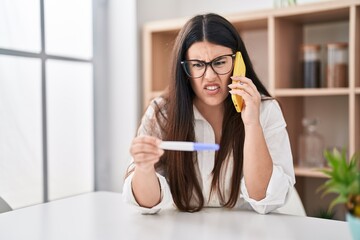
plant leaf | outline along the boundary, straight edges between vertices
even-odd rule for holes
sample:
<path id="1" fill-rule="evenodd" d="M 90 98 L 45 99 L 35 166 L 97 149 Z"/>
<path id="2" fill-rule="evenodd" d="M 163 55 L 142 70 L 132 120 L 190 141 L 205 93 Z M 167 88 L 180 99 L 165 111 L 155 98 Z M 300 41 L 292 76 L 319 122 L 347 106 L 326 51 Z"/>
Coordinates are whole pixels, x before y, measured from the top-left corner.
<path id="1" fill-rule="evenodd" d="M 341 152 L 335 148 L 332 151 L 328 150 L 324 150 L 324 156 L 330 167 L 319 170 L 330 178 L 327 181 L 317 189 L 317 192 L 322 191 L 322 197 L 330 193 L 334 193 L 338 196 L 330 203 L 330 210 L 337 204 L 342 203 L 346 203 L 349 196 L 354 195 L 360 194 L 360 179 L 359 160 L 360 154 L 354 154 L 349 161 L 347 157 L 347 152 L 344 147 Z"/>
<path id="2" fill-rule="evenodd" d="M 329 211 L 331 211 L 335 205 L 342 203 L 346 203 L 347 201 L 347 197 L 345 197 L 340 195 L 334 199 L 331 203 L 329 207 Z"/>

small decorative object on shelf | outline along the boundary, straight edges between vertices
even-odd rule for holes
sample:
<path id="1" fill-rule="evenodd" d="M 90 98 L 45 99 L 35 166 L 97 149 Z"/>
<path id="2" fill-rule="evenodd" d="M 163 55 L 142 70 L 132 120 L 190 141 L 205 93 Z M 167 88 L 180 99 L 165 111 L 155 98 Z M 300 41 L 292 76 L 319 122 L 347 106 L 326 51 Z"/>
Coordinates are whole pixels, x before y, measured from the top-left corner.
<path id="1" fill-rule="evenodd" d="M 305 44 L 301 46 L 301 54 L 300 56 L 302 57 L 301 62 L 300 86 L 298 87 L 309 88 L 318 88 L 322 85 L 320 84 L 321 80 L 321 67 L 320 54 L 321 46 L 317 44 Z"/>
<path id="2" fill-rule="evenodd" d="M 347 159 L 345 149 L 340 152 L 336 149 L 332 151 L 325 151 L 324 156 L 328 163 L 330 169 L 322 169 L 321 171 L 330 178 L 318 189 L 323 191 L 323 195 L 331 193 L 337 194 L 337 196 L 331 203 L 329 209 L 331 210 L 336 204 L 345 204 L 348 211 L 346 217 L 354 240 L 360 240 L 360 182 L 359 155 L 355 154 L 352 156 L 350 160 Z"/>
<path id="3" fill-rule="evenodd" d="M 296 0 L 274 0 L 274 7 L 278 8 L 291 6 L 292 5 L 296 5 Z"/>
<path id="4" fill-rule="evenodd" d="M 327 46 L 327 87 L 331 88 L 336 87 L 348 87 L 348 43 L 328 43 Z"/>
<path id="5" fill-rule="evenodd" d="M 323 156 L 324 144 L 323 137 L 316 131 L 317 119 L 310 119 L 304 118 L 302 122 L 304 128 L 304 132 L 300 135 L 299 144 L 299 166 L 304 167 L 324 167 L 324 160 Z"/>

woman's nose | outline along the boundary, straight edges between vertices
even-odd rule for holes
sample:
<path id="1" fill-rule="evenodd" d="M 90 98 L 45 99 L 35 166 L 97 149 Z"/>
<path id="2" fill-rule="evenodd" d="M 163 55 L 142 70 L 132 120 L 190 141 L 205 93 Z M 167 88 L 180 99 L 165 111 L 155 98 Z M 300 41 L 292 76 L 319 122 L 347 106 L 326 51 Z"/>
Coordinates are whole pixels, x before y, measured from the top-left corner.
<path id="1" fill-rule="evenodd" d="M 213 69 L 211 65 L 208 65 L 204 75 L 204 79 L 205 78 L 209 80 L 215 79 L 217 76 L 217 74 Z"/>

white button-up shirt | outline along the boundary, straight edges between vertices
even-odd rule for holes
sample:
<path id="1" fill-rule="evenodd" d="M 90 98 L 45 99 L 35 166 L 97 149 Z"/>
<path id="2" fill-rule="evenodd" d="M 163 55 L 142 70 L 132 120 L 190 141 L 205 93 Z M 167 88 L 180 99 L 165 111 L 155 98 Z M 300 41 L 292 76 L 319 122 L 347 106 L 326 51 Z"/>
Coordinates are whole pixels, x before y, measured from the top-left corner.
<path id="1" fill-rule="evenodd" d="M 261 102 L 260 113 L 260 121 L 263 131 L 266 143 L 273 162 L 273 170 L 271 178 L 266 191 L 266 197 L 259 201 L 253 199 L 249 197 L 245 183 L 244 176 L 241 181 L 241 191 L 235 208 L 248 209 L 252 209 L 259 213 L 267 213 L 276 209 L 284 205 L 291 189 L 295 185 L 295 180 L 292 156 L 286 125 L 282 112 L 278 104 L 275 100 L 267 100 Z M 214 166 L 215 154 L 213 151 L 199 151 L 197 154 L 197 169 L 199 177 L 205 202 L 205 207 L 222 207 L 217 194 L 210 194 L 212 178 L 212 171 Z M 152 208 L 146 208 L 140 207 L 136 201 L 132 191 L 131 184 L 133 173 L 125 179 L 123 190 L 124 200 L 129 203 L 135 206 L 144 214 L 151 214 L 156 213 L 164 208 L 175 207 L 167 180 L 159 173 L 157 173 L 161 189 L 161 199 L 160 203 Z M 211 126 L 207 121 L 193 105 L 195 122 L 195 138 L 197 142 L 215 143 L 215 135 Z M 161 134 L 159 126 L 154 115 L 155 114 L 154 103 L 150 105 L 143 117 L 138 131 L 138 135 L 151 135 L 161 138 Z M 227 167 L 223 168 L 221 175 L 224 179 L 224 184 L 225 200 L 229 197 L 231 184 L 230 180 L 232 173 L 232 153 L 227 161 Z M 153 101 L 157 101 L 159 106 L 162 106 L 163 98 L 158 98 Z"/>

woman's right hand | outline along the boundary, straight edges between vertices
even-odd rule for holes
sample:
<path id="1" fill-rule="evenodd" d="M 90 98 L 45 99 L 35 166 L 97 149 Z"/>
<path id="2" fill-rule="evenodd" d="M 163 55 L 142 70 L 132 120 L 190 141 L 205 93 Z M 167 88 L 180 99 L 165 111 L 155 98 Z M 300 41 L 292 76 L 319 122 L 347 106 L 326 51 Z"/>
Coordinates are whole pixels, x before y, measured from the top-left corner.
<path id="1" fill-rule="evenodd" d="M 130 152 L 134 160 L 135 167 L 135 171 L 139 170 L 143 172 L 149 172 L 155 170 L 154 165 L 159 161 L 160 157 L 164 154 L 164 150 L 158 147 L 162 140 L 155 137 L 149 136 L 139 136 L 133 139 L 130 149 Z"/>

